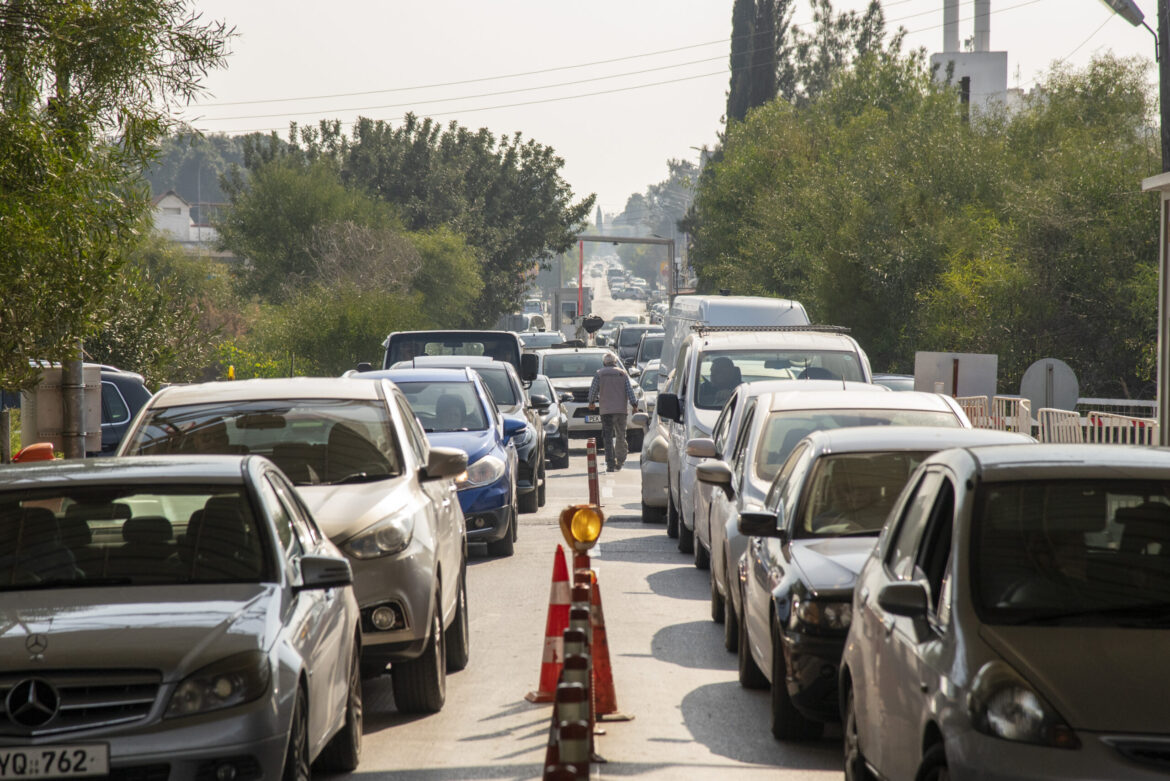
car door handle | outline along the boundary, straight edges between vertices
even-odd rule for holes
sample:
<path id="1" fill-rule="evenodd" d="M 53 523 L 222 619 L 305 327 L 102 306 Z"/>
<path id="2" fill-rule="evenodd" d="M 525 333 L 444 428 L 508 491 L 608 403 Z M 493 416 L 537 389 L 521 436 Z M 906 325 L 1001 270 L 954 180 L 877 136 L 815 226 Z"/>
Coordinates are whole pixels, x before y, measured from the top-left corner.
<path id="1" fill-rule="evenodd" d="M 895 622 L 894 618 L 888 618 L 883 621 L 883 624 L 885 629 L 886 637 L 889 638 L 892 636 L 894 629 Z"/>

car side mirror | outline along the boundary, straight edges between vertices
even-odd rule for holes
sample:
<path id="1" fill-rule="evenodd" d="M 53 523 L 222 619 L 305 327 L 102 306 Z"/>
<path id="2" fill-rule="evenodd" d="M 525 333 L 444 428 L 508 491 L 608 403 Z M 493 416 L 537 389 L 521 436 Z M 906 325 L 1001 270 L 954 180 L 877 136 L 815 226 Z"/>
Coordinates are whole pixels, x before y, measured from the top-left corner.
<path id="1" fill-rule="evenodd" d="M 678 423 L 682 421 L 682 416 L 678 394 L 668 393 L 660 393 L 657 400 L 657 404 L 656 408 L 658 415 L 662 418 Z"/>
<path id="2" fill-rule="evenodd" d="M 529 400 L 532 407 L 542 412 L 547 411 L 551 405 L 551 400 L 543 395 L 537 394 L 531 396 Z"/>
<path id="3" fill-rule="evenodd" d="M 305 555 L 300 558 L 300 565 L 301 583 L 296 590 L 321 590 L 351 585 L 353 581 L 352 571 L 349 560 L 327 556 Z"/>
<path id="4" fill-rule="evenodd" d="M 432 446 L 429 450 L 427 464 L 421 471 L 420 478 L 424 482 L 447 478 L 453 478 L 466 471 L 468 454 L 460 449 L 448 447 Z"/>
<path id="5" fill-rule="evenodd" d="M 639 412 L 634 414 L 630 417 L 629 426 L 637 428 L 646 428 L 649 423 L 649 415 L 644 412 Z"/>
<path id="6" fill-rule="evenodd" d="M 539 373 L 539 357 L 531 353 L 522 353 L 520 369 L 521 379 L 527 382 L 534 381 Z"/>
<path id="7" fill-rule="evenodd" d="M 902 581 L 887 584 L 880 591 L 877 598 L 877 602 L 880 608 L 889 614 L 918 619 L 925 618 L 928 610 L 928 597 L 926 589 L 923 583 L 912 581 Z"/>
<path id="8" fill-rule="evenodd" d="M 707 437 L 700 437 L 691 439 L 687 441 L 685 451 L 687 456 L 694 458 L 707 459 L 713 459 L 718 457 L 714 443 L 712 439 Z"/>
<path id="9" fill-rule="evenodd" d="M 517 435 L 526 429 L 528 423 L 525 419 L 508 415 L 503 416 L 503 431 L 505 438 L 511 438 Z"/>
<path id="10" fill-rule="evenodd" d="M 701 482 L 722 489 L 728 500 L 732 500 L 734 496 L 733 479 L 732 470 L 726 462 L 710 457 L 706 457 L 696 466 L 696 477 Z M 688 443 L 688 456 L 690 453 L 690 443 Z"/>
<path id="11" fill-rule="evenodd" d="M 789 539 L 788 530 L 781 528 L 783 517 L 782 511 L 772 512 L 764 510 L 744 510 L 738 515 L 737 527 L 741 534 L 746 536 L 769 537 L 778 539 L 782 544 L 786 544 Z"/>

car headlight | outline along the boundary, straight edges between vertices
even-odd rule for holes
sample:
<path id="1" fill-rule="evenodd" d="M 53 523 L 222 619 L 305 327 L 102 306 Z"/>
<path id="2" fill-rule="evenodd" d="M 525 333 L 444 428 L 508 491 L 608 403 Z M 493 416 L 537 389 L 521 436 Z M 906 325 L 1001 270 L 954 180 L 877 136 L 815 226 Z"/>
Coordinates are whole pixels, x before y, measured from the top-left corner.
<path id="1" fill-rule="evenodd" d="M 455 478 L 455 483 L 458 490 L 487 485 L 492 483 L 501 478 L 506 470 L 504 462 L 495 456 L 486 455 L 469 466 L 465 472 Z"/>
<path id="2" fill-rule="evenodd" d="M 534 438 L 534 430 L 531 424 L 527 424 L 524 429 L 512 437 L 512 442 L 518 447 L 524 446 L 530 443 Z"/>
<path id="3" fill-rule="evenodd" d="M 980 732 L 1009 741 L 1022 742 L 1061 748 L 1079 748 L 1080 742 L 1075 733 L 1055 710 L 1014 670 L 1003 662 L 993 661 L 984 665 L 975 677 L 968 699 L 968 708 L 973 727 Z"/>
<path id="4" fill-rule="evenodd" d="M 192 715 L 237 706 L 257 699 L 267 691 L 271 672 L 267 655 L 260 651 L 249 651 L 228 657 L 192 673 L 179 684 L 172 695 L 165 716 L 169 718 Z"/>
<path id="5" fill-rule="evenodd" d="M 405 549 L 411 542 L 413 533 L 414 517 L 412 513 L 398 512 L 368 527 L 346 542 L 343 547 L 345 552 L 358 559 L 370 559 L 395 554 Z"/>
<path id="6" fill-rule="evenodd" d="M 556 435 L 559 430 L 559 418 L 553 418 L 544 424 L 544 429 L 547 434 Z"/>
<path id="7" fill-rule="evenodd" d="M 852 604 L 847 602 L 804 600 L 794 597 L 790 621 L 790 627 L 795 629 L 802 624 L 809 627 L 836 630 L 847 630 L 850 626 L 852 614 Z"/>

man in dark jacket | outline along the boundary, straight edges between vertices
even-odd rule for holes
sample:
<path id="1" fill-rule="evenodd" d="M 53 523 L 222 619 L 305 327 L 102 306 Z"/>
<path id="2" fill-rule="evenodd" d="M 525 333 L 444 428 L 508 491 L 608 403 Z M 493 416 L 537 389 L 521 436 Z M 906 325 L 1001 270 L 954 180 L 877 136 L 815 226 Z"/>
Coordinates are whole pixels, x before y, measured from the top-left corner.
<path id="1" fill-rule="evenodd" d="M 617 356 L 609 352 L 603 359 L 603 367 L 597 371 L 590 387 L 588 399 L 591 413 L 599 404 L 607 472 L 619 471 L 624 464 L 627 454 L 626 427 L 628 406 L 637 412 L 637 401 L 628 376 L 617 364 Z"/>

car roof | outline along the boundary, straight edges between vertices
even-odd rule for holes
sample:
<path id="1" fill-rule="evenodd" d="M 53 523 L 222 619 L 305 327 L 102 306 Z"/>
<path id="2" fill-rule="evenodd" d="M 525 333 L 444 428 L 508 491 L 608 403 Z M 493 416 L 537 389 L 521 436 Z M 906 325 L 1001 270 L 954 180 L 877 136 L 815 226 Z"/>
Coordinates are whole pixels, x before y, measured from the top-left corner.
<path id="1" fill-rule="evenodd" d="M 791 390 L 771 393 L 761 397 L 760 404 L 771 411 L 787 410 L 838 409 L 888 409 L 954 412 L 954 408 L 938 394 L 910 391 L 898 393 L 886 392 L 875 392 L 871 390 L 842 390 L 838 392 L 819 394 Z"/>
<path id="2" fill-rule="evenodd" d="M 446 366 L 483 365 L 495 363 L 505 363 L 497 361 L 489 356 L 468 356 L 464 355 L 454 356 L 429 356 L 417 356 L 411 360 L 416 367 L 437 366 Z"/>
<path id="3" fill-rule="evenodd" d="M 759 380 L 741 384 L 741 395 L 745 398 L 757 397 L 767 393 L 787 392 L 791 393 L 826 392 L 834 393 L 849 391 L 891 393 L 887 387 L 875 384 L 853 381 L 802 379 L 781 379 L 779 380 Z"/>
<path id="4" fill-rule="evenodd" d="M 966 451 L 974 460 L 985 481 L 1008 481 L 1069 478 L 1154 479 L 1165 480 L 1170 473 L 1170 449 L 1110 444 L 1038 444 L 1018 452 L 1008 447 L 978 447 Z"/>
<path id="5" fill-rule="evenodd" d="M 855 349 L 855 342 L 848 334 L 834 332 L 805 330 L 786 330 L 761 330 L 721 332 L 695 332 L 687 337 L 693 340 L 698 351 L 741 348 L 748 349 L 759 346 L 774 347 L 792 347 L 796 349 Z"/>
<path id="6" fill-rule="evenodd" d="M 376 379 L 386 379 L 396 382 L 474 382 L 474 372 L 470 369 L 440 368 L 414 368 L 405 366 L 403 367 L 367 372 L 360 376 Z"/>
<path id="7" fill-rule="evenodd" d="M 321 378 L 297 377 L 293 378 L 274 378 L 216 382 L 171 386 L 159 392 L 151 402 L 156 407 L 200 404 L 216 402 L 279 399 L 317 398 L 364 400 L 379 399 L 378 385 L 355 377 L 339 378 Z"/>
<path id="8" fill-rule="evenodd" d="M 41 462 L 0 466 L 0 481 L 6 490 L 46 487 L 57 484 L 93 484 L 97 485 L 150 483 L 242 483 L 244 463 L 249 460 L 266 460 L 259 456 L 223 455 L 172 455 L 164 457 L 141 456 Z"/>
<path id="9" fill-rule="evenodd" d="M 567 347 L 565 348 L 543 348 L 529 351 L 538 355 L 556 355 L 576 353 L 594 353 L 601 354 L 614 352 L 609 347 Z"/>
<path id="10" fill-rule="evenodd" d="M 902 450 L 939 450 L 954 447 L 971 447 L 997 445 L 1035 444 L 1034 438 L 1024 434 L 986 429 L 972 429 L 924 426 L 864 426 L 860 427 L 846 427 L 815 431 L 807 436 L 817 451 L 826 453 L 879 452 Z"/>

